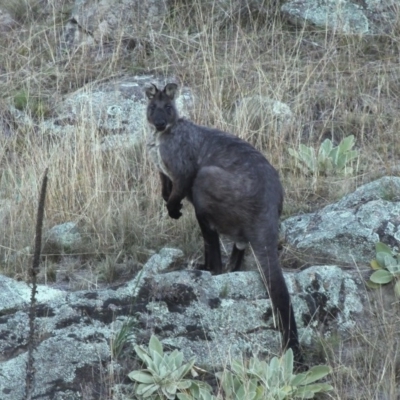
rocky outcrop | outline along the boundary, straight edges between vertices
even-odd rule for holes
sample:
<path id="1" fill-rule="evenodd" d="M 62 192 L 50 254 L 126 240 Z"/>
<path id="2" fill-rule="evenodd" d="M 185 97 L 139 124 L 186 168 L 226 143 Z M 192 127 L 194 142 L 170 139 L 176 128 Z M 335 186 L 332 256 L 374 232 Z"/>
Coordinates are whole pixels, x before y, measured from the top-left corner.
<path id="1" fill-rule="evenodd" d="M 153 83 L 162 87 L 166 83 L 174 80 L 174 78 L 166 78 L 162 80 L 151 75 L 142 76 L 122 76 L 86 86 L 77 91 L 70 94 L 56 106 L 57 117 L 44 121 L 40 126 L 42 131 L 50 135 L 62 135 L 75 134 L 78 124 L 84 124 L 99 132 L 102 138 L 101 149 L 106 150 L 134 147 L 142 142 L 147 130 L 147 122 L 145 116 L 145 112 L 147 101 L 144 94 L 145 88 Z M 194 101 L 192 92 L 184 86 L 181 90 L 181 94 L 177 100 L 177 106 L 182 116 L 187 116 L 192 109 Z"/>
<path id="2" fill-rule="evenodd" d="M 106 392 L 105 381 L 112 380 L 113 371 L 123 377 L 129 372 L 115 359 L 111 359 L 111 345 L 124 323 L 134 318 L 135 322 L 127 338 L 129 344 L 146 343 L 152 333 L 156 334 L 167 348 L 179 348 L 187 358 L 195 356 L 198 365 L 209 371 L 221 369 L 229 357 L 237 357 L 244 354 L 271 355 L 280 349 L 280 334 L 276 330 L 269 299 L 257 271 L 231 273 L 213 277 L 210 273 L 196 270 L 175 270 L 184 257 L 179 250 L 165 249 L 149 259 L 136 278 L 118 287 L 89 291 L 67 292 L 39 285 L 36 325 L 38 346 L 34 354 L 36 373 L 35 398 L 43 400 L 63 398 L 74 399 L 84 392 L 87 398 L 98 399 Z M 316 266 L 301 272 L 286 274 L 285 278 L 292 296 L 302 344 L 307 348 L 316 332 L 329 334 L 333 331 L 348 335 L 365 312 L 366 297 L 361 280 L 335 266 Z M 2 400 L 18 400 L 23 398 L 27 356 L 29 285 L 1 276 L 0 283 L 0 394 Z"/>
<path id="3" fill-rule="evenodd" d="M 309 25 L 317 26 L 321 29 L 327 29 L 337 33 L 351 35 L 363 35 L 384 34 L 391 33 L 395 26 L 397 17 L 395 10 L 396 2 L 393 0 L 367 0 L 362 2 L 358 1 L 342 0 L 325 0 L 321 1 L 307 0 L 290 0 L 281 7 L 282 14 L 290 21 L 295 24 L 300 26 Z"/>
<path id="4" fill-rule="evenodd" d="M 107 0 L 96 2 L 88 0 L 76 0 L 68 23 L 65 29 L 61 46 L 62 50 L 70 51 L 82 46 L 88 47 L 95 58 L 100 59 L 110 57 L 115 49 L 129 53 L 136 50 L 145 44 L 150 32 L 160 30 L 168 11 L 167 5 L 165 1 L 152 0 L 148 1 L 132 0 L 118 2 Z"/>
<path id="5" fill-rule="evenodd" d="M 282 224 L 282 232 L 285 239 L 290 246 L 303 253 L 307 253 L 307 259 L 311 262 L 329 262 L 352 265 L 362 263 L 368 263 L 375 255 L 375 243 L 381 241 L 398 250 L 400 237 L 400 178 L 388 176 L 359 187 L 356 191 L 346 196 L 337 203 L 329 205 L 314 213 L 300 215 L 288 218 Z"/>

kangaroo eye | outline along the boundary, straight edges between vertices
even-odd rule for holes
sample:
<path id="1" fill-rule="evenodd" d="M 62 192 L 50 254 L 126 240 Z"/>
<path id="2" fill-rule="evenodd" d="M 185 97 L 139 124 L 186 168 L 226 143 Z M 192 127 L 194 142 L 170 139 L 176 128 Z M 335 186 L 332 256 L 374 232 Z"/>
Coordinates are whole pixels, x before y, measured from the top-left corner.
<path id="1" fill-rule="evenodd" d="M 149 110 L 151 111 L 154 111 L 156 107 L 156 106 L 157 105 L 153 104 L 149 106 Z"/>
<path id="2" fill-rule="evenodd" d="M 173 109 L 173 107 L 169 105 L 165 106 L 165 111 L 166 109 L 167 113 L 171 114 L 171 113 Z"/>

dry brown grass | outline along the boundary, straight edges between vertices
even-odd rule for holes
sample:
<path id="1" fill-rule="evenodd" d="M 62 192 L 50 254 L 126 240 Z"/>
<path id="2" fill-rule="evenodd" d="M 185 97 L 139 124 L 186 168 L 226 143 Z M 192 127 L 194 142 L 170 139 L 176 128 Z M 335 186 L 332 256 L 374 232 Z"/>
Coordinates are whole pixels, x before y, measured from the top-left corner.
<path id="1" fill-rule="evenodd" d="M 43 10 L 34 2 L 0 0 L 0 7 L 8 9 L 20 25 L 0 38 L 0 88 L 4 101 L 12 103 L 32 117 L 32 124 L 16 130 L 12 138 L 1 136 L 1 202 L 10 205 L 6 220 L 10 228 L 1 233 L 1 255 L 2 271 L 23 276 L 25 257 L 16 256 L 31 245 L 39 177 L 46 166 L 50 166 L 50 182 L 46 216 L 46 227 L 71 220 L 78 221 L 86 235 L 84 252 L 86 258 L 121 254 L 144 261 L 151 251 L 163 245 L 177 245 L 196 257 L 200 255 L 198 234 L 190 208 L 178 223 L 167 218 L 160 198 L 157 177 L 141 150 L 109 153 L 93 152 L 93 144 L 99 141 L 99 133 L 90 122 L 82 121 L 73 137 L 47 138 L 37 131 L 35 122 L 52 114 L 56 99 L 88 82 L 123 72 L 152 72 L 156 74 L 173 74 L 185 84 L 193 88 L 199 100 L 192 118 L 197 122 L 230 131 L 248 140 L 261 149 L 280 171 L 286 192 L 285 215 L 311 210 L 338 199 L 358 185 L 375 177 L 390 173 L 400 153 L 398 102 L 400 82 L 397 58 L 399 43 L 396 35 L 377 38 L 348 38 L 322 31 L 296 30 L 282 21 L 270 5 L 261 16 L 249 10 L 240 12 L 233 5 L 229 13 L 212 18 L 199 2 L 190 3 L 176 2 L 174 10 L 165 22 L 163 31 L 148 36 L 154 50 L 133 60 L 118 50 L 110 57 L 96 63 L 84 48 L 72 54 L 65 52 L 60 62 L 57 45 L 72 2 L 49 2 Z M 336 142 L 351 134 L 355 135 L 357 147 L 361 155 L 357 175 L 348 178 L 334 177 L 315 180 L 297 172 L 287 149 L 301 143 L 318 146 L 326 137 Z M 255 95 L 265 96 L 287 103 L 295 115 L 292 122 L 280 134 L 273 123 L 255 126 L 246 114 L 233 119 L 232 110 L 238 99 Z"/>
<path id="2" fill-rule="evenodd" d="M 0 209 L 4 222 L 0 234 L 0 271 L 9 275 L 25 279 L 27 261 L 33 245 L 35 213 L 41 176 L 45 168 L 49 166 L 49 183 L 46 204 L 45 229 L 70 220 L 78 222 L 85 237 L 79 256 L 83 267 L 86 262 L 103 265 L 111 260 L 133 259 L 142 262 L 154 251 L 164 246 L 176 246 L 184 250 L 188 257 L 200 258 L 202 245 L 191 207 L 186 204 L 183 218 L 176 222 L 168 218 L 161 198 L 158 177 L 142 149 L 103 153 L 94 149 L 100 138 L 96 126 L 82 120 L 72 137 L 47 138 L 37 131 L 35 121 L 52 115 L 55 100 L 89 82 L 123 72 L 171 74 L 193 89 L 198 99 L 193 118 L 196 122 L 230 131 L 254 143 L 280 171 L 286 192 L 285 215 L 311 210 L 336 200 L 360 184 L 391 172 L 400 155 L 399 117 L 400 69 L 398 62 L 400 29 L 385 37 L 372 38 L 346 37 L 319 30 L 297 30 L 284 23 L 271 5 L 261 16 L 248 10 L 240 14 L 232 5 L 231 13 L 213 19 L 200 1 L 177 2 L 162 31 L 148 37 L 154 51 L 140 53 L 136 60 L 119 51 L 101 62 L 92 62 L 84 48 L 72 54 L 66 52 L 61 63 L 57 55 L 60 33 L 67 20 L 73 1 L 48 1 L 45 9 L 37 8 L 37 2 L 0 0 L 0 9 L 9 9 L 18 24 L 14 30 L 0 36 L 0 91 L 3 103 L 12 103 L 32 117 L 32 125 L 17 125 L 11 137 L 0 136 Z M 329 360 L 335 368 L 334 381 L 336 391 L 331 398 L 374 399 L 383 391 L 393 400 L 399 373 L 397 339 L 399 332 L 386 323 L 370 336 L 363 333 L 353 341 L 360 342 L 367 351 L 362 351 L 358 358 L 348 361 L 337 348 Z M 318 146 L 326 137 L 337 143 L 350 134 L 354 134 L 361 159 L 356 176 L 323 178 L 317 181 L 296 172 L 287 150 L 301 143 Z M 266 96 L 287 103 L 295 115 L 292 122 L 281 135 L 271 126 L 251 127 L 245 115 L 235 124 L 230 110 L 238 99 L 254 95 Z M 49 270 L 55 269 L 50 256 L 47 263 Z M 345 394 L 354 386 L 356 395 Z"/>
<path id="3" fill-rule="evenodd" d="M 330 377 L 334 390 L 330 394 L 330 398 L 347 400 L 382 399 L 394 400 L 399 398 L 400 392 L 399 380 L 400 376 L 400 350 L 398 338 L 400 333 L 399 302 L 395 300 L 393 295 L 388 295 L 388 288 L 382 291 L 385 296 L 380 296 L 378 292 L 373 294 L 371 305 L 372 314 L 371 318 L 359 323 L 357 328 L 348 339 L 344 340 L 334 337 L 321 339 L 319 351 L 311 357 L 322 360 L 331 366 L 333 371 Z"/>

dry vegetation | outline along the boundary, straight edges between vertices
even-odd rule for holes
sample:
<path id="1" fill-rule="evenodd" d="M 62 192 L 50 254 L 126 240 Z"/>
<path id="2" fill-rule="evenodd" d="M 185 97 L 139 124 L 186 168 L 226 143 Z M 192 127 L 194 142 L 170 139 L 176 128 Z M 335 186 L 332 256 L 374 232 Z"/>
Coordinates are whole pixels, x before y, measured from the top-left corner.
<path id="1" fill-rule="evenodd" d="M 8 10 L 18 24 L 14 30 L 0 35 L 0 107 L 8 102 L 31 116 L 30 126 L 16 123 L 10 136 L 0 133 L 0 216 L 5 222 L 0 232 L 0 269 L 2 273 L 25 279 L 27 262 L 33 241 L 36 204 L 42 173 L 49 166 L 49 182 L 44 229 L 68 221 L 78 221 L 86 237 L 76 268 L 96 269 L 97 265 L 108 265 L 130 259 L 143 263 L 153 251 L 165 245 L 181 247 L 189 257 L 201 257 L 201 242 L 191 209 L 187 205 L 184 217 L 177 223 L 167 217 L 161 198 L 157 176 L 141 148 L 134 151 L 107 153 L 93 150 L 93 144 L 100 140 L 96 127 L 81 121 L 73 137 L 46 138 L 37 128 L 35 121 L 52 116 L 54 102 L 62 95 L 79 88 L 84 84 L 123 72 L 132 74 L 147 73 L 176 76 L 181 82 L 192 88 L 199 100 L 193 118 L 196 122 L 230 131 L 254 143 L 280 171 L 286 192 L 285 215 L 314 209 L 336 200 L 359 185 L 386 174 L 397 174 L 396 164 L 400 154 L 399 116 L 400 72 L 400 13 L 398 27 L 390 35 L 377 37 L 346 37 L 324 31 L 295 28 L 282 21 L 274 6 L 266 5 L 262 16 L 245 8 L 240 12 L 232 6 L 231 12 L 214 18 L 198 1 L 177 1 L 161 32 L 153 32 L 144 52 L 137 53 L 135 59 L 117 51 L 110 57 L 96 63 L 87 57 L 85 49 L 65 54 L 60 59 L 58 42 L 74 1 L 49 0 L 45 3 L 38 0 L 0 0 L 0 9 Z M 394 399 L 399 375 L 398 328 L 385 322 L 355 340 L 364 345 L 358 359 L 344 359 L 339 348 L 328 357 L 335 369 L 333 398 L 375 399 L 380 398 Z M 360 157 L 357 173 L 348 178 L 334 177 L 316 179 L 298 174 L 287 149 L 301 143 L 318 146 L 326 137 L 337 143 L 350 134 L 355 135 Z M 279 134 L 270 126 L 254 123 L 245 115 L 233 124 L 230 114 L 236 100 L 251 95 L 262 95 L 287 103 L 295 115 L 290 126 Z M 48 257 L 45 262 L 50 270 L 54 261 Z M 322 346 L 325 355 L 330 344 Z M 378 397 L 379 393 L 387 393 L 387 397 Z"/>

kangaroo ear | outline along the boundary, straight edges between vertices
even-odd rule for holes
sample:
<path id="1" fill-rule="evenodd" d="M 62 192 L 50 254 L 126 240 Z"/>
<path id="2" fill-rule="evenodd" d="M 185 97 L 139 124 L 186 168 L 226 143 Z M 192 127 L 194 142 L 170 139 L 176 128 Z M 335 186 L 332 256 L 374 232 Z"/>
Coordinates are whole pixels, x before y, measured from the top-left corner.
<path id="1" fill-rule="evenodd" d="M 151 100 L 159 90 L 158 89 L 153 83 L 152 86 L 147 88 L 145 91 L 147 97 Z"/>
<path id="2" fill-rule="evenodd" d="M 164 90 L 165 94 L 173 101 L 178 91 L 178 85 L 174 83 L 169 83 L 165 86 Z"/>

